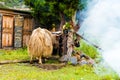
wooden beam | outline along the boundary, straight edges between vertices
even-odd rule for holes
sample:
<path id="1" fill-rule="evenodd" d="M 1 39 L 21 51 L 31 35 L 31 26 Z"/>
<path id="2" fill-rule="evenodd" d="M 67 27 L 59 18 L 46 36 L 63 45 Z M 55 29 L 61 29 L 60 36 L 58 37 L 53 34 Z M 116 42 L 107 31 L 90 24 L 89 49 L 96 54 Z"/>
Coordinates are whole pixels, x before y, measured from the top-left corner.
<path id="1" fill-rule="evenodd" d="M 84 38 L 84 37 L 79 34 L 75 32 L 76 36 L 77 36 L 84 40 L 96 48 L 100 50 L 102 50 L 99 46 L 92 43 L 88 40 Z"/>
<path id="2" fill-rule="evenodd" d="M 5 64 L 18 63 L 29 63 L 31 61 L 27 60 L 7 60 L 3 61 L 0 61 L 0 65 Z M 34 60 L 34 62 L 38 61 L 39 60 Z"/>

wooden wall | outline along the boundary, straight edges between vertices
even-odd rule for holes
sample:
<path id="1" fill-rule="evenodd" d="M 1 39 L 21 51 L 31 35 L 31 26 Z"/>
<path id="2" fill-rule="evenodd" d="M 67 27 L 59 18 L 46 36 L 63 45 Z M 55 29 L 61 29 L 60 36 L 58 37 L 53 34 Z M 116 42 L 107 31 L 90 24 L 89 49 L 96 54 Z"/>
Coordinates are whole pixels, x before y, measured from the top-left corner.
<path id="1" fill-rule="evenodd" d="M 31 34 L 33 29 L 33 19 L 31 18 L 25 17 L 24 20 L 23 33 L 23 46 L 29 45 L 28 44 L 30 37 Z M 30 22 L 31 22 L 31 23 L 30 24 Z"/>
<path id="2" fill-rule="evenodd" d="M 0 49 L 2 46 L 2 14 L 0 14 Z"/>
<path id="3" fill-rule="evenodd" d="M 2 22 L 2 32 L 1 30 L 2 34 L 2 47 L 12 47 L 13 45 L 13 26 L 14 28 L 13 23 L 14 17 L 10 15 L 9 16 L 7 15 L 3 15 Z"/>
<path id="4" fill-rule="evenodd" d="M 11 13 L 9 14 L 8 15 L 9 10 L 7 13 L 7 11 L 3 13 L 0 11 L 0 48 L 4 48 L 8 47 L 15 48 L 19 48 L 25 46 L 27 46 L 29 39 L 33 29 L 34 24 L 33 23 L 33 19 L 30 15 L 26 14 L 23 15 L 22 13 L 18 13 L 20 14 L 12 12 L 12 15 Z"/>

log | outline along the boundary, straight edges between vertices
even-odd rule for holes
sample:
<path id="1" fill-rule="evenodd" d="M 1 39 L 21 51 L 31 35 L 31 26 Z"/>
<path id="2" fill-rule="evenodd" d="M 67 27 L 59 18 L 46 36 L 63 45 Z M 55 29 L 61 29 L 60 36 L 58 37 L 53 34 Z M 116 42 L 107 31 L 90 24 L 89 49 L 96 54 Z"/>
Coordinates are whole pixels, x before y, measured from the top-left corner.
<path id="1" fill-rule="evenodd" d="M 3 60 L 5 61 L 0 61 L 0 65 L 5 64 L 18 63 L 30 63 L 30 60 Z M 48 58 L 46 59 L 48 60 L 58 60 L 59 58 L 59 56 L 52 56 Z M 38 62 L 38 60 L 34 60 L 31 62 Z"/>
<path id="2" fill-rule="evenodd" d="M 3 61 L 0 61 L 0 65 L 5 64 L 18 63 L 29 63 L 31 61 L 27 60 L 7 60 Z M 33 62 L 37 62 L 39 60 L 33 60 Z"/>

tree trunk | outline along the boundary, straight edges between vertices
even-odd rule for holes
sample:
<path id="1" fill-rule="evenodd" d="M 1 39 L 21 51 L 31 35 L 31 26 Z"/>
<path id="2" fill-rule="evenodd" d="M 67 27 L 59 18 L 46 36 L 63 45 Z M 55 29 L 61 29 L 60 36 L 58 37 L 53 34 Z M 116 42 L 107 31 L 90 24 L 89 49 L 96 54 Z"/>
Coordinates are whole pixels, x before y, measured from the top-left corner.
<path id="1" fill-rule="evenodd" d="M 62 31 L 63 28 L 62 28 L 65 23 L 65 18 L 64 13 L 60 12 L 61 23 L 60 24 L 59 30 Z"/>

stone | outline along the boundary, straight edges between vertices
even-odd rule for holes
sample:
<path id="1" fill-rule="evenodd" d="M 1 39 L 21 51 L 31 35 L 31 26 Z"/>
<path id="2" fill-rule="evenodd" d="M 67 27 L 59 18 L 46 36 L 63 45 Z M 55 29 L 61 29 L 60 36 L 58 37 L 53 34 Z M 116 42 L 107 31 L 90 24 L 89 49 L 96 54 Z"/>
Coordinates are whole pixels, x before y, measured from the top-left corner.
<path id="1" fill-rule="evenodd" d="M 80 65 L 84 65 L 89 63 L 85 60 L 80 60 L 82 61 L 78 61 L 79 66 Z"/>
<path id="2" fill-rule="evenodd" d="M 69 62 L 74 65 L 75 65 L 79 62 L 77 62 L 77 58 L 74 56 L 73 56 L 69 58 Z"/>
<path id="3" fill-rule="evenodd" d="M 69 56 L 65 55 L 63 56 L 58 60 L 61 62 L 67 62 L 68 61 L 68 57 Z"/>
<path id="4" fill-rule="evenodd" d="M 15 32 L 14 37 L 15 35 L 14 39 L 15 43 L 14 41 L 14 47 L 17 48 L 22 47 L 22 25 L 21 27 L 19 26 L 20 27 L 15 27 Z"/>

